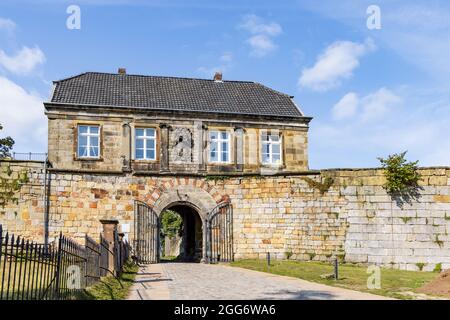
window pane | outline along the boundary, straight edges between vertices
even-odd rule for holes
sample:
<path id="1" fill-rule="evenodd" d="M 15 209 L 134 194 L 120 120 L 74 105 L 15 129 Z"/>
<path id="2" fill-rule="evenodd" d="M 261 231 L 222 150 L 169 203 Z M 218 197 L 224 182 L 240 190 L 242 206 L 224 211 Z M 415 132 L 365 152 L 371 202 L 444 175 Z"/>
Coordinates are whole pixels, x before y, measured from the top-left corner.
<path id="1" fill-rule="evenodd" d="M 280 154 L 280 145 L 278 144 L 273 144 L 272 147 L 272 152 L 275 154 Z"/>
<path id="2" fill-rule="evenodd" d="M 147 149 L 147 158 L 152 160 L 155 159 L 155 150 L 153 149 Z"/>
<path id="3" fill-rule="evenodd" d="M 221 161 L 224 162 L 228 162 L 228 153 L 226 152 L 222 152 L 221 155 Z"/>
<path id="4" fill-rule="evenodd" d="M 262 152 L 268 154 L 270 153 L 270 144 L 266 144 L 268 143 L 264 144 L 263 143 Z"/>
<path id="5" fill-rule="evenodd" d="M 143 159 L 144 157 L 144 150 L 142 149 L 136 149 L 136 159 Z"/>
<path id="6" fill-rule="evenodd" d="M 213 140 L 217 139 L 218 137 L 218 132 L 212 131 L 214 132 L 210 132 L 210 139 Z"/>
<path id="7" fill-rule="evenodd" d="M 78 150 L 78 157 L 87 157 L 87 148 L 85 147 L 79 147 Z"/>
<path id="8" fill-rule="evenodd" d="M 78 142 L 80 147 L 84 147 L 87 146 L 87 136 L 81 136 L 81 134 L 78 138 Z"/>
<path id="9" fill-rule="evenodd" d="M 88 127 L 86 126 L 79 126 L 78 129 L 80 134 L 84 134 L 87 133 L 88 129 Z"/>
<path id="10" fill-rule="evenodd" d="M 91 126 L 89 127 L 90 129 L 90 134 L 98 134 L 99 132 L 99 127 L 97 126 Z"/>
<path id="11" fill-rule="evenodd" d="M 269 154 L 264 153 L 262 156 L 262 159 L 263 163 L 270 163 L 270 158 Z"/>
<path id="12" fill-rule="evenodd" d="M 211 152 L 216 152 L 218 148 L 218 143 L 216 142 L 211 142 L 210 147 Z"/>
<path id="13" fill-rule="evenodd" d="M 155 135 L 155 130 L 153 129 L 146 129 L 146 135 L 152 137 L 156 136 Z"/>
<path id="14" fill-rule="evenodd" d="M 222 150 L 220 151 L 224 152 L 228 152 L 228 142 L 222 142 Z"/>
<path id="15" fill-rule="evenodd" d="M 155 140 L 153 139 L 148 139 L 147 142 L 147 148 L 154 149 L 155 147 Z"/>
<path id="16" fill-rule="evenodd" d="M 261 139 L 263 142 L 266 141 L 270 141 L 270 139 L 268 135 L 267 134 L 263 134 Z"/>
<path id="17" fill-rule="evenodd" d="M 98 147 L 99 145 L 99 141 L 98 137 L 94 137 L 96 136 L 92 137 L 91 135 L 90 140 L 90 145 L 94 147 Z"/>
<path id="18" fill-rule="evenodd" d="M 142 139 L 136 139 L 136 148 L 143 148 L 144 146 L 144 140 Z"/>
<path id="19" fill-rule="evenodd" d="M 278 142 L 280 138 L 279 135 L 271 135 L 270 137 L 271 141 L 276 142 Z"/>
<path id="20" fill-rule="evenodd" d="M 221 132 L 221 139 L 226 140 L 228 140 L 228 133 L 226 132 Z"/>
<path id="21" fill-rule="evenodd" d="M 272 158 L 274 164 L 276 163 L 280 163 L 280 155 L 278 154 L 274 154 L 273 153 Z"/>
<path id="22" fill-rule="evenodd" d="M 218 161 L 218 149 L 217 151 L 218 143 L 216 142 L 211 142 L 210 147 L 210 160 L 213 161 Z"/>
<path id="23" fill-rule="evenodd" d="M 144 136 L 144 129 L 136 129 L 136 133 L 135 135 L 140 137 Z"/>
<path id="24" fill-rule="evenodd" d="M 99 153 L 98 155 L 98 147 L 91 147 L 90 150 L 90 155 L 88 156 L 93 157 L 98 157 Z"/>

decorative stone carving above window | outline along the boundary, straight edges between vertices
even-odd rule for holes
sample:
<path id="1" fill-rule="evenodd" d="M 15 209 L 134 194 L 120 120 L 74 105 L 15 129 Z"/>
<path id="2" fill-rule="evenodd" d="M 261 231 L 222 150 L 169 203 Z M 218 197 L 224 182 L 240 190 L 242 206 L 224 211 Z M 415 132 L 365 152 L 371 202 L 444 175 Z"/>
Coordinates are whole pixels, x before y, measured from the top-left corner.
<path id="1" fill-rule="evenodd" d="M 170 161 L 175 163 L 180 162 L 186 163 L 187 162 L 192 162 L 192 153 L 193 143 L 192 132 L 188 128 L 182 127 L 174 127 L 170 134 L 170 147 L 169 151 L 170 155 Z"/>

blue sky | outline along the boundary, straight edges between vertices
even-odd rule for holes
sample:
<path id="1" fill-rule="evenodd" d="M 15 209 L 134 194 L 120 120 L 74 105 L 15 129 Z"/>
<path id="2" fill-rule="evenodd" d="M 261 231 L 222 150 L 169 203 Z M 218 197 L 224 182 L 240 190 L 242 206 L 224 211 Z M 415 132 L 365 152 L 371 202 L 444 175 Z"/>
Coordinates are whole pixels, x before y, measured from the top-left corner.
<path id="1" fill-rule="evenodd" d="M 0 135 L 11 134 L 16 141 L 15 151 L 46 151 L 46 120 L 41 102 L 48 99 L 52 81 L 88 71 L 116 72 L 118 67 L 126 67 L 127 73 L 211 78 L 215 70 L 223 71 L 224 79 L 256 81 L 293 96 L 305 114 L 315 118 L 311 121 L 309 155 L 311 168 L 370 167 L 378 165 L 377 157 L 408 150 L 408 157 L 425 166 L 450 165 L 450 142 L 447 138 L 450 126 L 450 7 L 446 1 L 264 1 L 142 1 L 122 0 L 48 1 L 3 0 L 0 4 L 0 121 L 5 127 Z M 81 10 L 81 30 L 69 30 L 66 26 L 67 6 L 77 4 Z M 373 3 L 381 9 L 381 30 L 367 29 L 367 7 Z"/>

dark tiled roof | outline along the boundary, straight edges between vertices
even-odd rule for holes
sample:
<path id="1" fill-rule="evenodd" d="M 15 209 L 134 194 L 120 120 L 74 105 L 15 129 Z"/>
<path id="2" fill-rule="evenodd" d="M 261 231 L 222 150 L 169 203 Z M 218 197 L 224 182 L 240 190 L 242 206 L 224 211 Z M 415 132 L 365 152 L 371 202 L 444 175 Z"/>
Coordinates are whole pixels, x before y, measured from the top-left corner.
<path id="1" fill-rule="evenodd" d="M 200 112 L 292 117 L 304 117 L 293 102 L 290 96 L 276 91 L 257 83 L 241 81 L 230 81 L 216 82 L 212 80 L 154 76 L 126 75 L 90 72 L 55 82 L 55 88 L 51 102 L 65 104 L 75 104 L 99 106 L 145 108 L 153 110 L 195 111 Z"/>

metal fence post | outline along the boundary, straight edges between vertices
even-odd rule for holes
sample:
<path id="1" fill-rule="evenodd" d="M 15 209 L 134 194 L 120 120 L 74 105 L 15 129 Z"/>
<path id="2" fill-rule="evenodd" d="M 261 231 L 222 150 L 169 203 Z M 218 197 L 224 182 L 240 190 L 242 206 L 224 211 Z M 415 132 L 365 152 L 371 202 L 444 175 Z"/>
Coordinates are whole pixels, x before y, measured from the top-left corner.
<path id="1" fill-rule="evenodd" d="M 335 258 L 334 263 L 334 279 L 337 280 L 338 280 L 339 276 L 338 271 L 338 258 Z"/>
<path id="2" fill-rule="evenodd" d="M 60 272 L 61 266 L 62 246 L 62 240 L 63 242 L 62 236 L 62 232 L 60 232 L 58 244 L 57 257 L 57 264 L 55 272 L 55 289 L 56 299 L 59 299 L 60 283 Z"/>

